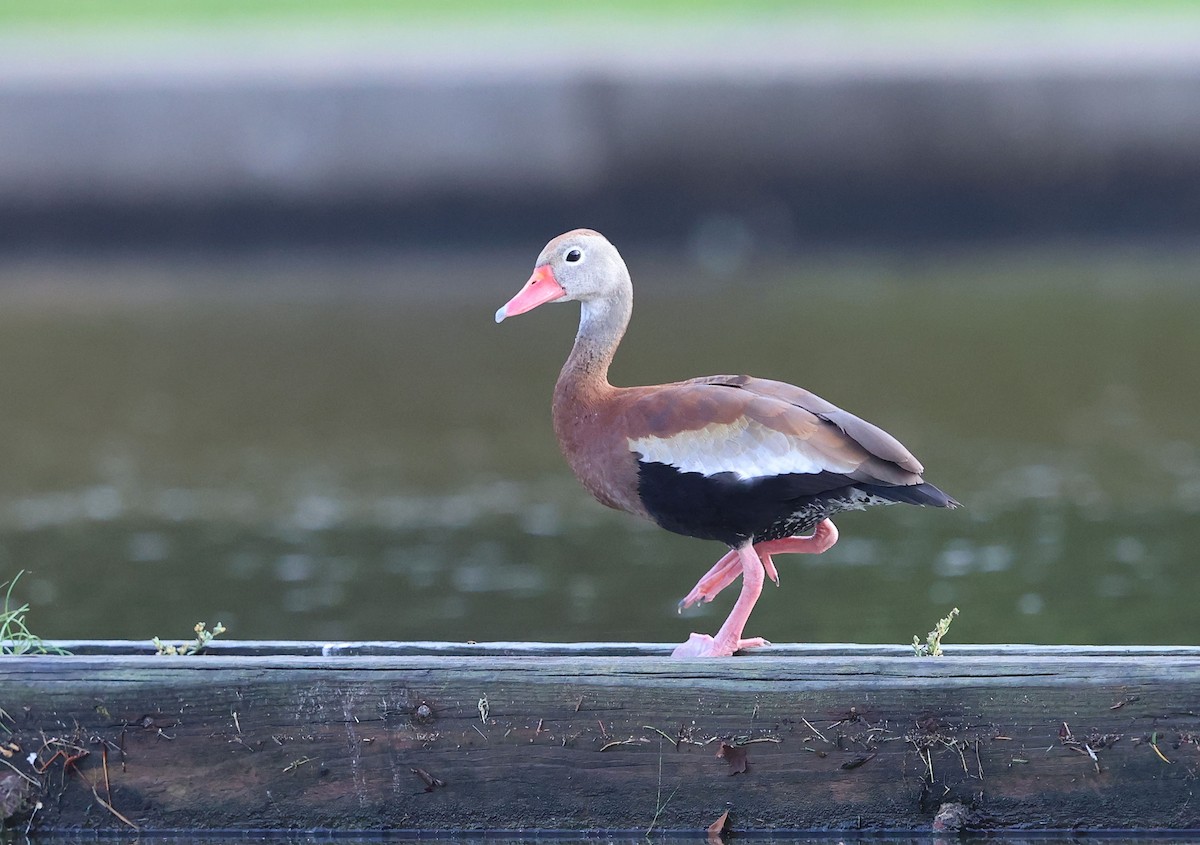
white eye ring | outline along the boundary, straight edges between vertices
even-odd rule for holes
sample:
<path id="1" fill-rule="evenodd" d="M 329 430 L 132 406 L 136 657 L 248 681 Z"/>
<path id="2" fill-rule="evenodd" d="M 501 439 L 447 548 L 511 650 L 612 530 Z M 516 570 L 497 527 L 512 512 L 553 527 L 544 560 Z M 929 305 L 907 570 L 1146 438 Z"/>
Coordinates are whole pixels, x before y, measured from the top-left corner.
<path id="1" fill-rule="evenodd" d="M 577 263 L 582 261 L 584 256 L 582 250 L 577 248 L 573 248 L 568 250 L 564 257 L 565 261 L 572 263 Z"/>

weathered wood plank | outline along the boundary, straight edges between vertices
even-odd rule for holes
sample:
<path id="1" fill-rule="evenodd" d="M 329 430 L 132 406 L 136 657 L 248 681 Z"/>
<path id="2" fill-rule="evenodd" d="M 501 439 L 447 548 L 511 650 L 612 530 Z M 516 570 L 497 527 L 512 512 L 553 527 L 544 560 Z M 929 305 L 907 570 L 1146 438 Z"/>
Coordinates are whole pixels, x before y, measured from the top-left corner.
<path id="1" fill-rule="evenodd" d="M 1200 650 L 1187 648 L 948 647 L 945 658 L 914 658 L 897 649 L 873 646 L 788 647 L 718 662 L 672 661 L 658 645 L 422 644 L 341 644 L 279 644 L 227 643 L 214 654 L 183 658 L 154 658 L 136 643 L 73 644 L 78 656 L 13 658 L 0 663 L 0 701 L 16 752 L 6 761 L 35 779 L 43 805 L 34 818 L 34 829 L 123 828 L 119 813 L 143 829 L 578 830 L 704 829 L 728 808 L 736 830 L 929 829 L 939 808 L 956 801 L 970 826 L 1012 829 L 1200 829 L 1200 802 L 1191 801 L 1200 762 Z M 90 753 L 65 768 L 76 748 Z"/>
<path id="2" fill-rule="evenodd" d="M 305 655 L 312 656 L 387 655 L 530 656 L 669 656 L 676 645 L 659 643 L 603 642 L 544 643 L 523 641 L 467 642 L 420 641 L 369 641 L 215 640 L 206 649 L 208 655 Z M 1121 656 L 1125 657 L 1200 656 L 1200 648 L 1191 646 L 1087 645 L 1043 646 L 1024 644 L 969 644 L 946 646 L 947 652 L 959 656 L 1011 656 L 1018 658 L 1033 656 Z M 820 644 L 775 644 L 755 652 L 755 656 L 873 656 L 911 657 L 914 651 L 909 645 L 824 643 Z M 79 641 L 54 641 L 56 645 L 78 655 L 117 655 L 154 654 L 154 649 L 148 641 L 109 640 L 83 640 Z"/>

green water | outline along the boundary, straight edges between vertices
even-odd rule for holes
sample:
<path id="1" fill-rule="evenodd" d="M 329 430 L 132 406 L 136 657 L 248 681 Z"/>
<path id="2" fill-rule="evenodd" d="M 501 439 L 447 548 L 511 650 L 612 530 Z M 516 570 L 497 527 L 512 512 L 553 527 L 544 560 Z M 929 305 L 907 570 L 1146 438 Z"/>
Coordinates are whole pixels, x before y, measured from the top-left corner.
<path id="1" fill-rule="evenodd" d="M 217 264 L 147 261 L 7 264 L 0 274 L 0 581 L 24 568 L 16 597 L 31 604 L 30 628 L 52 638 L 185 638 L 195 621 L 224 622 L 233 638 L 682 641 L 690 630 L 714 630 L 732 603 L 732 593 L 680 619 L 674 605 L 724 550 L 715 544 L 677 537 L 593 503 L 568 474 L 549 429 L 549 391 L 575 331 L 575 306 L 550 306 L 495 326 L 491 314 L 525 281 L 533 255 L 266 258 Z M 701 276 L 684 260 L 627 251 L 638 292 L 633 325 L 612 376 L 622 385 L 736 371 L 796 382 L 889 429 L 924 461 L 928 477 L 967 505 L 955 513 L 896 507 L 843 516 L 840 543 L 823 557 L 781 557 L 782 587 L 766 589 L 747 632 L 777 641 L 907 642 L 957 605 L 950 642 L 1200 643 L 1200 264 L 1191 254 L 1005 251 L 953 256 L 824 256 L 804 266 L 746 267 L 735 281 Z"/>

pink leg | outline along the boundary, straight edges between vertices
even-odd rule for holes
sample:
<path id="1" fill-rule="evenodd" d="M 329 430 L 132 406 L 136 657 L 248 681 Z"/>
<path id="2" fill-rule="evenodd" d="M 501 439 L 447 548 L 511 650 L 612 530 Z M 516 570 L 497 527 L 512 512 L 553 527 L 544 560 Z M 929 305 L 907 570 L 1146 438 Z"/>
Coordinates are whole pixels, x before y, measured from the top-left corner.
<path id="1" fill-rule="evenodd" d="M 742 635 L 750 614 L 761 592 L 764 581 L 763 566 L 753 546 L 747 544 L 733 551 L 741 565 L 743 583 L 741 592 L 730 614 L 715 636 L 692 633 L 687 642 L 677 647 L 673 652 L 674 657 L 711 657 L 730 656 L 739 649 L 765 646 L 769 644 L 761 638 L 743 639 Z"/>
<path id="2" fill-rule="evenodd" d="M 700 579 L 685 598 L 680 601 L 678 607 L 680 612 L 686 608 L 701 601 L 709 601 L 741 574 L 741 564 L 736 550 L 730 550 Z"/>
<path id="3" fill-rule="evenodd" d="M 811 535 L 785 538 L 758 544 L 754 547 L 762 560 L 764 568 L 778 587 L 779 579 L 772 560 L 772 554 L 791 553 L 821 554 L 836 544 L 839 534 L 831 520 L 823 519 L 815 528 Z"/>
<path id="4" fill-rule="evenodd" d="M 756 544 L 754 548 L 760 558 L 768 576 L 775 584 L 779 585 L 779 577 L 772 559 L 772 554 L 791 553 L 805 553 L 818 554 L 828 550 L 837 542 L 838 532 L 831 520 L 825 519 L 816 526 L 812 535 L 785 538 Z M 698 582 L 679 604 L 680 611 L 702 601 L 710 601 L 741 574 L 741 567 L 738 562 L 736 550 L 731 550 L 716 563 Z"/>

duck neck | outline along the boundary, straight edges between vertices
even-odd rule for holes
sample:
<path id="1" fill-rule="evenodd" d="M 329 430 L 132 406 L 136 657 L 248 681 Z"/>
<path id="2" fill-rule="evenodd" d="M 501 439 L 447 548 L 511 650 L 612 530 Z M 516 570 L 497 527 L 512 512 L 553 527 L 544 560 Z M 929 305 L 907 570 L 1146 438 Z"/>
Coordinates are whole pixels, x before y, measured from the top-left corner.
<path id="1" fill-rule="evenodd" d="M 617 297 L 582 302 L 579 327 L 573 348 L 560 374 L 556 388 L 558 400 L 594 401 L 613 389 L 608 380 L 608 372 L 616 350 L 626 330 L 632 311 L 632 296 L 630 291 Z"/>

